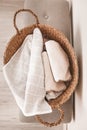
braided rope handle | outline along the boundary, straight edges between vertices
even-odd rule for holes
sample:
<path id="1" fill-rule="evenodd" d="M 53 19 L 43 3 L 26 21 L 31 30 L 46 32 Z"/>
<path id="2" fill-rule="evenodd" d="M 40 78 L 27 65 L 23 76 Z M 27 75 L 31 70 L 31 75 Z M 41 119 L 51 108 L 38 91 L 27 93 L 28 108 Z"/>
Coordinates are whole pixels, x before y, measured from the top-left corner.
<path id="1" fill-rule="evenodd" d="M 48 127 L 56 126 L 61 123 L 64 118 L 64 112 L 61 108 L 60 106 L 57 106 L 58 111 L 60 112 L 60 117 L 56 120 L 58 121 L 53 122 L 49 123 L 51 122 L 47 122 L 42 119 L 40 119 L 42 118 L 38 115 L 34 117 L 42 124 Z"/>
<path id="2" fill-rule="evenodd" d="M 17 11 L 16 11 L 14 15 L 13 23 L 15 28 L 17 32 L 18 35 L 20 32 L 16 24 L 16 18 L 18 13 L 23 12 L 29 12 L 30 13 L 35 17 L 36 21 L 36 25 L 40 24 L 39 23 L 38 17 L 37 16 L 32 10 L 28 9 L 21 9 Z"/>

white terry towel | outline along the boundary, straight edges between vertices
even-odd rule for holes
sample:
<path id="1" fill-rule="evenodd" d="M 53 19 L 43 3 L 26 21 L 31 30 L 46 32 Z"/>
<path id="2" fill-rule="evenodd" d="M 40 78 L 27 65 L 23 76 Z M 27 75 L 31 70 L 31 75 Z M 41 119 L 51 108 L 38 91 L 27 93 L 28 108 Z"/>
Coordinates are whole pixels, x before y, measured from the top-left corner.
<path id="1" fill-rule="evenodd" d="M 22 45 L 13 56 L 10 60 L 3 68 L 3 70 L 5 77 L 6 80 L 18 105 L 21 110 L 25 116 L 32 116 L 37 114 L 41 114 L 48 113 L 52 112 L 52 110 L 49 104 L 46 102 L 45 97 L 46 91 L 45 93 L 44 84 L 44 76 L 42 60 L 41 54 L 43 46 L 42 37 L 40 30 L 37 27 L 34 31 L 33 37 L 32 35 L 28 35 L 25 39 Z"/>
<path id="2" fill-rule="evenodd" d="M 12 93 L 16 101 L 18 106 L 19 106 L 22 111 L 23 111 L 23 107 L 25 98 L 25 94 L 26 84 L 27 78 L 27 74 L 29 70 L 30 54 L 31 53 L 30 50 L 32 39 L 32 35 L 28 35 L 25 39 L 22 45 L 21 46 L 12 57 L 9 62 L 5 65 L 4 64 L 3 71 L 4 75 L 8 85 L 11 90 Z"/>
<path id="3" fill-rule="evenodd" d="M 50 63 L 53 75 L 56 82 L 61 81 L 67 81 L 71 79 L 71 75 L 69 69 L 69 61 L 68 57 L 62 48 L 59 44 L 59 43 L 53 40 L 50 40 L 46 42 L 45 43 L 46 48 Z"/>
<path id="4" fill-rule="evenodd" d="M 64 82 L 63 81 L 55 82 L 51 69 L 48 56 L 46 51 L 45 50 L 42 54 L 44 67 L 45 75 L 45 84 L 46 96 L 47 100 L 53 99 L 60 95 L 62 92 L 62 91 L 66 89 L 66 86 Z"/>

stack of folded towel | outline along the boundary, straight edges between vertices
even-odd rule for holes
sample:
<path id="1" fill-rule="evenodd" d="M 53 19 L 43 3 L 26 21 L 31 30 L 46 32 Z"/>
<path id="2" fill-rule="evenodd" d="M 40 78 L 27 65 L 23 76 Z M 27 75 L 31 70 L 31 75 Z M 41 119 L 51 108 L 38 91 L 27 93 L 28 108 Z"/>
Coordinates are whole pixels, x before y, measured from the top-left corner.
<path id="1" fill-rule="evenodd" d="M 42 34 L 39 28 L 35 28 L 33 32 L 33 34 L 27 36 L 24 40 L 22 45 L 21 46 L 6 65 L 4 65 L 3 70 L 5 78 L 12 93 L 19 107 L 22 111 L 25 116 L 32 116 L 40 114 L 44 114 L 52 112 L 52 110 L 50 106 L 47 101 L 48 100 L 54 99 L 60 95 L 66 88 L 66 82 L 70 81 L 71 80 L 71 76 L 69 68 L 69 61 L 68 57 L 64 51 L 61 47 L 59 43 L 53 40 L 47 40 L 44 42 Z M 45 46 L 45 52 L 44 49 L 44 44 Z"/>

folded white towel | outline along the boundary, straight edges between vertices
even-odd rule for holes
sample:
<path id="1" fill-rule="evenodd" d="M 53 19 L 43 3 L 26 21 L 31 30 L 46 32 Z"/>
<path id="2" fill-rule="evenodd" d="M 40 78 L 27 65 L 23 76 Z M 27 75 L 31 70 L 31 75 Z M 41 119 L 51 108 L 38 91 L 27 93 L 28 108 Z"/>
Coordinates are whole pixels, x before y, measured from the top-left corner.
<path id="1" fill-rule="evenodd" d="M 69 69 L 69 60 L 66 54 L 62 48 L 59 43 L 53 40 L 48 40 L 50 41 L 45 42 L 46 48 L 48 55 L 52 71 L 54 78 L 56 82 L 61 81 L 67 81 L 71 79 L 71 75 Z"/>
<path id="2" fill-rule="evenodd" d="M 4 64 L 3 70 L 5 77 L 6 80 L 8 84 L 19 107 L 25 116 L 32 116 L 37 114 L 41 114 L 48 113 L 52 112 L 52 110 L 49 104 L 46 102 L 45 97 L 46 91 L 45 93 L 44 84 L 44 74 L 42 61 L 41 52 L 42 54 L 43 44 L 42 35 L 39 29 L 37 27 L 34 31 L 33 37 L 32 35 L 28 35 L 25 39 L 22 45 L 12 57 L 9 62 L 5 65 Z"/>
<path id="3" fill-rule="evenodd" d="M 60 95 L 62 92 L 62 91 L 66 89 L 66 86 L 64 82 L 63 81 L 55 82 L 51 69 L 48 56 L 46 51 L 45 50 L 42 54 L 44 67 L 45 75 L 45 84 L 46 96 L 47 100 L 53 99 Z"/>
<path id="4" fill-rule="evenodd" d="M 44 70 L 42 60 L 42 53 L 41 55 L 43 48 L 43 40 L 42 35 L 39 29 L 37 27 L 35 30 L 34 28 L 33 37 L 32 43 L 31 54 L 30 63 L 28 77 L 26 87 L 25 98 L 25 102 L 24 109 L 28 116 L 40 114 L 43 114 L 52 112 L 52 110 L 50 106 L 46 101 L 45 98 L 46 92 L 44 86 Z"/>

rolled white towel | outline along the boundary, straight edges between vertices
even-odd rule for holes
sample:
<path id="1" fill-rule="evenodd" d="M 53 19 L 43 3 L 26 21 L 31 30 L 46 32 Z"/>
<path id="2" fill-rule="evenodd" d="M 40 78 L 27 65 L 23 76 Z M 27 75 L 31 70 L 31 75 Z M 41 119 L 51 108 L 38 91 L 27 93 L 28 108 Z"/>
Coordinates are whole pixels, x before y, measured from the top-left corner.
<path id="1" fill-rule="evenodd" d="M 66 89 L 66 86 L 64 82 L 63 81 L 55 82 L 51 69 L 48 56 L 46 51 L 45 50 L 42 54 L 44 67 L 45 75 L 45 83 L 46 97 L 48 100 L 51 99 L 53 99 L 60 95 L 62 92 L 63 91 Z"/>
<path id="2" fill-rule="evenodd" d="M 65 52 L 62 48 L 59 43 L 53 40 L 48 40 L 50 41 L 45 42 L 45 44 L 47 52 L 49 58 L 50 64 L 54 78 L 56 82 L 61 81 L 67 81 L 71 79 L 71 76 L 69 68 L 70 64 L 69 66 L 69 61 L 68 57 Z"/>

